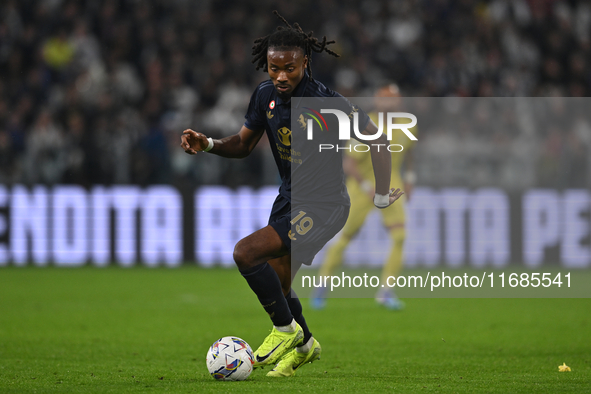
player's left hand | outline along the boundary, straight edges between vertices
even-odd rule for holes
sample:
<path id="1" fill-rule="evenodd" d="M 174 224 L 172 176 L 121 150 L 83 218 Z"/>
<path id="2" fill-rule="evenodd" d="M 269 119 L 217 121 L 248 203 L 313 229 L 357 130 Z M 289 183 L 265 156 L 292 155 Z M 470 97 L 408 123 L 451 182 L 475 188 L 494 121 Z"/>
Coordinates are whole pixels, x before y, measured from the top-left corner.
<path id="1" fill-rule="evenodd" d="M 388 207 L 391 205 L 403 195 L 405 193 L 399 188 L 391 188 L 389 192 L 389 203 L 387 206 L 383 207 L 379 207 L 377 208 L 383 209 Z"/>

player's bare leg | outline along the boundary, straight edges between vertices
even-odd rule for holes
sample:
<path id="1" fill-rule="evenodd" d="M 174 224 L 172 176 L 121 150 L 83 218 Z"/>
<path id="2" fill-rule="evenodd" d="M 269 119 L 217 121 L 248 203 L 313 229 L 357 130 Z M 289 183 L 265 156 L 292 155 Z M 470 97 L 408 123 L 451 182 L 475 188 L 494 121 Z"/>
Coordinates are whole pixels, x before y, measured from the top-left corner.
<path id="1" fill-rule="evenodd" d="M 267 226 L 249 235 L 238 242 L 235 247 L 233 256 L 236 264 L 240 271 L 252 268 L 273 259 L 285 256 L 289 256 L 289 251 L 275 230 L 271 226 Z"/>
<path id="2" fill-rule="evenodd" d="M 254 353 L 255 359 L 255 367 L 267 365 L 273 365 L 278 362 L 281 357 L 301 342 L 304 335 L 303 330 L 294 318 L 282 287 L 282 283 L 290 287 L 291 281 L 289 251 L 273 227 L 268 226 L 261 229 L 239 241 L 234 250 L 234 259 L 241 273 L 270 317 L 274 326 L 271 333 Z M 273 261 L 278 268 L 281 278 L 276 271 L 268 261 Z M 288 273 L 287 282 L 284 273 Z"/>

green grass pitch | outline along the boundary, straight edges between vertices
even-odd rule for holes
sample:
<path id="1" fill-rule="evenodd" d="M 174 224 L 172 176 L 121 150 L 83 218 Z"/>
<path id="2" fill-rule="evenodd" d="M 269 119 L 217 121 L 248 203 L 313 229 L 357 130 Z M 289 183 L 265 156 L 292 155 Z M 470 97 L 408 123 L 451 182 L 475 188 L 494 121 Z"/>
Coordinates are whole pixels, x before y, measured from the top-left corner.
<path id="1" fill-rule="evenodd" d="M 271 329 L 270 321 L 243 279 L 236 270 L 187 267 L 177 269 L 119 268 L 96 269 L 18 268 L 0 268 L 0 393 L 144 393 L 148 392 L 201 393 L 384 393 L 388 392 L 521 393 L 591 392 L 591 299 L 406 299 L 407 309 L 401 312 L 391 312 L 377 307 L 372 299 L 332 299 L 324 311 L 314 311 L 307 308 L 308 299 L 303 300 L 307 322 L 324 349 L 321 359 L 300 369 L 294 378 L 282 379 L 267 378 L 264 370 L 256 370 L 245 382 L 217 382 L 210 377 L 205 366 L 205 356 L 209 345 L 221 336 L 239 335 L 255 349 Z M 559 372 L 557 367 L 564 362 L 572 368 L 572 372 Z"/>

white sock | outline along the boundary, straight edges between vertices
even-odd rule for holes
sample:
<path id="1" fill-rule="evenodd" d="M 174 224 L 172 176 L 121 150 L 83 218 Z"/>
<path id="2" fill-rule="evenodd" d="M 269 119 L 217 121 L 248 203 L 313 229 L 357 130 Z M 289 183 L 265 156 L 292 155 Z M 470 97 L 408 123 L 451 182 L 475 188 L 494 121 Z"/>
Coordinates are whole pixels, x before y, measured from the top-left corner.
<path id="1" fill-rule="evenodd" d="M 283 326 L 274 326 L 278 331 L 286 333 L 290 333 L 295 332 L 297 325 L 297 324 L 294 318 L 289 325 Z"/>
<path id="2" fill-rule="evenodd" d="M 305 344 L 300 346 L 296 347 L 296 351 L 300 353 L 306 353 L 310 351 L 314 342 L 314 340 L 312 336 Z"/>

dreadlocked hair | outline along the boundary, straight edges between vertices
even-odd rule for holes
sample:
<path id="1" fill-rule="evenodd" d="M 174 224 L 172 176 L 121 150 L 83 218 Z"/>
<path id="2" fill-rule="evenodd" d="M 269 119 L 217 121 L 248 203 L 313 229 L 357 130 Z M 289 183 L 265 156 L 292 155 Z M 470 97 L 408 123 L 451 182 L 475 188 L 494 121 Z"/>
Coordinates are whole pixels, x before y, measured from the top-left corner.
<path id="1" fill-rule="evenodd" d="M 307 69 L 310 80 L 312 80 L 311 57 L 312 51 L 319 53 L 326 52 L 336 58 L 341 56 L 326 47 L 337 42 L 333 40 L 328 41 L 325 35 L 321 41 L 317 38 L 313 37 L 313 32 L 305 33 L 297 22 L 291 25 L 276 10 L 272 12 L 283 22 L 285 26 L 279 26 L 272 34 L 255 39 L 252 53 L 253 57 L 252 63 L 256 63 L 256 70 L 263 69 L 263 71 L 268 72 L 267 57 L 267 52 L 269 48 L 301 48 L 308 58 Z"/>

